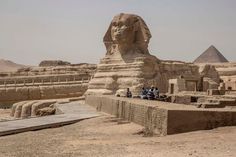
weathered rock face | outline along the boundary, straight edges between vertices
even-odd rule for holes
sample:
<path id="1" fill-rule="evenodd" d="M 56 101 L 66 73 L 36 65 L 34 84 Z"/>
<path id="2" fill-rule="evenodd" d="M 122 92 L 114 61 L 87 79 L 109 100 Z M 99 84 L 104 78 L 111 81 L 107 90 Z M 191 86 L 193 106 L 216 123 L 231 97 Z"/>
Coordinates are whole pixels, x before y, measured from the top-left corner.
<path id="1" fill-rule="evenodd" d="M 51 106 L 47 107 L 37 110 L 39 111 L 35 114 L 38 116 L 42 116 L 53 115 L 56 113 L 56 108 Z"/>
<path id="2" fill-rule="evenodd" d="M 58 60 L 43 60 L 45 61 L 41 61 L 39 65 L 40 67 L 53 66 L 57 66 L 70 65 L 71 63 L 66 61 Z"/>
<path id="3" fill-rule="evenodd" d="M 199 65 L 199 70 L 200 76 L 204 79 L 202 80 L 203 82 L 202 89 L 203 91 L 207 91 L 209 89 L 217 89 L 219 85 L 220 81 L 220 76 L 214 65 L 204 64 L 206 65 Z"/>
<path id="4" fill-rule="evenodd" d="M 89 80 L 93 76 L 96 69 L 96 65 L 90 64 L 79 64 L 75 65 L 66 66 L 46 67 L 37 67 L 25 68 L 13 73 L 8 73 L 0 78 L 0 108 L 8 106 L 13 103 L 16 102 L 28 100 L 51 99 L 56 98 L 62 98 L 75 97 L 82 96 L 87 89 Z"/>
<path id="5" fill-rule="evenodd" d="M 104 43 L 106 47 L 107 51 L 106 55 L 100 62 L 97 68 L 97 71 L 93 78 L 90 82 L 89 87 L 87 94 L 95 93 L 110 94 L 122 94 L 127 87 L 131 88 L 131 91 L 135 93 L 139 92 L 139 89 L 143 86 L 145 82 L 153 79 L 156 75 L 155 69 L 157 69 L 160 61 L 155 57 L 149 54 L 148 49 L 148 44 L 151 37 L 150 31 L 144 21 L 140 17 L 136 15 L 126 14 L 120 14 L 115 16 L 112 21 L 104 37 Z"/>
<path id="6" fill-rule="evenodd" d="M 211 63 L 211 66 L 214 66 L 219 75 L 220 79 L 222 80 L 224 84 L 224 88 L 222 89 L 231 90 L 236 90 L 236 63 L 234 62 L 230 62 L 226 63 Z M 198 66 L 203 67 L 206 65 L 204 64 L 197 64 Z"/>
<path id="7" fill-rule="evenodd" d="M 15 118 L 26 118 L 38 116 L 43 116 L 55 114 L 56 110 L 56 109 L 53 104 L 54 104 L 58 101 L 56 100 L 36 100 L 32 101 L 23 101 L 13 104 L 10 116 L 14 117 Z"/>
<path id="8" fill-rule="evenodd" d="M 128 14 L 120 14 L 114 17 L 105 35 L 103 40 L 107 50 L 105 57 L 101 60 L 97 67 L 97 70 L 93 78 L 90 82 L 86 94 L 118 94 L 122 95 L 126 92 L 126 88 L 130 88 L 133 95 L 138 95 L 142 87 L 147 86 L 157 86 L 161 92 L 167 92 L 168 88 L 168 79 L 182 75 L 188 75 L 195 76 L 199 77 L 198 68 L 197 66 L 191 64 L 179 63 L 162 62 L 154 56 L 150 55 L 148 49 L 148 44 L 151 37 L 151 33 L 142 18 L 136 15 Z"/>
<path id="9" fill-rule="evenodd" d="M 207 65 L 199 65 L 199 72 L 202 77 L 206 77 L 210 78 L 217 83 L 221 82 L 220 81 L 220 77 L 219 74 L 214 65 L 210 65 L 206 64 Z"/>

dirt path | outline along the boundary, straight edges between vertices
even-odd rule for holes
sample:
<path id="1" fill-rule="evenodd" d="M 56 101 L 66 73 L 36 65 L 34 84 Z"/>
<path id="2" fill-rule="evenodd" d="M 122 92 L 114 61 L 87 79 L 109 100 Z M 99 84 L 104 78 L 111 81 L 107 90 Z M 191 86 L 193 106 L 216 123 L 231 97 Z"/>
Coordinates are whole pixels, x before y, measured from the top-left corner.
<path id="1" fill-rule="evenodd" d="M 108 116 L 103 116 L 103 117 L 86 120 L 79 122 L 75 124 L 62 127 L 23 133 L 9 136 L 0 137 L 0 157 L 76 157 L 80 156 L 91 157 L 102 157 L 106 156 L 113 157 L 121 157 L 125 156 L 132 157 L 137 157 L 141 156 L 148 157 L 203 157 L 234 157 L 236 153 L 236 127 L 231 127 L 219 128 L 214 130 L 204 131 L 200 131 L 189 133 L 160 137 L 145 137 L 137 134 L 142 128 L 142 127 L 133 123 L 123 124 L 118 124 L 115 118 Z"/>

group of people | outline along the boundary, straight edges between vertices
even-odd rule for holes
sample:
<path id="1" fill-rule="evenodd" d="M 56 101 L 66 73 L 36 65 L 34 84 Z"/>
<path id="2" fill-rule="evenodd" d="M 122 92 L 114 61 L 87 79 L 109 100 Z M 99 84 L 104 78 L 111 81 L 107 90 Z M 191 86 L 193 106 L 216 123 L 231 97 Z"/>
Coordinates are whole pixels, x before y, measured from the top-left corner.
<path id="1" fill-rule="evenodd" d="M 141 92 L 140 95 L 141 100 L 142 99 L 146 99 L 153 100 L 159 98 L 159 89 L 157 87 L 145 88 L 143 87 Z"/>
<path id="2" fill-rule="evenodd" d="M 145 88 L 143 87 L 141 92 L 140 94 L 140 98 L 142 99 L 146 99 L 153 100 L 159 98 L 159 89 L 157 87 Z M 129 88 L 127 88 L 126 97 L 131 98 L 132 96 L 132 94 Z"/>

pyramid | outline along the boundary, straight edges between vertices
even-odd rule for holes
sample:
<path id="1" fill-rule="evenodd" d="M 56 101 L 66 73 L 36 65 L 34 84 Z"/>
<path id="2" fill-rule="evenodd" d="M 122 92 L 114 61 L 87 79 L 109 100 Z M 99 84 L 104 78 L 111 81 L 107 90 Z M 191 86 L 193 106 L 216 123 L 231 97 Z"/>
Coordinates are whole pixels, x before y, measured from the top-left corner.
<path id="1" fill-rule="evenodd" d="M 216 49 L 213 45 L 211 46 L 196 59 L 195 58 L 194 63 L 217 63 L 228 62 L 228 60 Z"/>
<path id="2" fill-rule="evenodd" d="M 0 72 L 7 72 L 16 71 L 17 69 L 27 67 L 24 65 L 18 64 L 13 62 L 9 60 L 0 59 Z"/>

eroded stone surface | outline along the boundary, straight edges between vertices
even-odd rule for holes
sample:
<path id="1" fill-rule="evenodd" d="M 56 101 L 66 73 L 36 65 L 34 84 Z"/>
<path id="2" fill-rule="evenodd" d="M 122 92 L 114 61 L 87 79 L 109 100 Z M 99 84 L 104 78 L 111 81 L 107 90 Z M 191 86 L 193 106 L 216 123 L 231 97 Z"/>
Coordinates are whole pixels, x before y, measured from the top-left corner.
<path id="1" fill-rule="evenodd" d="M 92 64 L 88 64 L 84 63 L 85 64 L 79 64 L 67 66 L 61 66 L 39 67 L 33 67 L 23 68 L 13 73 L 6 73 L 6 75 L 0 77 L 0 107 L 7 104 L 10 104 L 21 101 L 30 100 L 48 99 L 63 98 L 77 97 L 82 96 L 87 89 L 89 80 L 93 75 L 96 69 L 96 65 Z"/>
<path id="2" fill-rule="evenodd" d="M 57 100 L 35 100 L 33 101 L 26 101 L 20 102 L 13 104 L 10 116 L 14 117 L 15 118 L 27 118 L 36 116 L 41 115 L 39 116 L 45 115 L 49 115 L 51 113 L 52 115 L 53 111 L 52 113 L 53 110 L 43 109 L 49 107 L 53 109 L 55 107 L 51 106 L 51 105 L 57 102 Z"/>
<path id="3" fill-rule="evenodd" d="M 154 86 L 158 87 L 161 92 L 168 92 L 168 80 L 172 78 L 176 78 L 180 76 L 190 76 L 196 78 L 200 80 L 201 76 L 199 72 L 199 67 L 190 63 L 187 63 L 175 61 L 162 61 L 157 58 L 149 53 L 148 48 L 149 41 L 151 37 L 151 34 L 147 26 L 142 18 L 136 15 L 130 14 L 124 14 L 122 13 L 114 17 L 105 35 L 103 40 L 107 50 L 105 57 L 101 60 L 97 67 L 97 70 L 93 78 L 90 82 L 86 94 L 114 94 L 125 95 L 126 88 L 130 88 L 131 92 L 135 95 L 139 95 L 141 88 L 145 86 L 147 87 Z"/>

